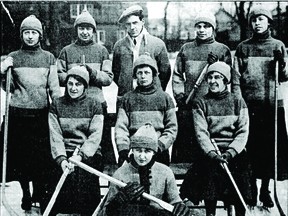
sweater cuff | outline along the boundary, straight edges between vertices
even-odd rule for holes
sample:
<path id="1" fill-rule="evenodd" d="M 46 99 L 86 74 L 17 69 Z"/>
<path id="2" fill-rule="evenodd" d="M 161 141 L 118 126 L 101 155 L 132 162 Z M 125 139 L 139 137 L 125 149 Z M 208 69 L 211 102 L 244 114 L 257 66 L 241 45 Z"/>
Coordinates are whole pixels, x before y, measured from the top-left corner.
<path id="1" fill-rule="evenodd" d="M 58 156 L 56 159 L 55 159 L 57 164 L 58 164 L 60 167 L 63 160 L 67 160 L 67 157 L 63 155 Z"/>
<path id="2" fill-rule="evenodd" d="M 231 155 L 233 159 L 237 154 L 238 154 L 236 150 L 234 148 L 230 148 L 226 151 L 229 152 Z"/>

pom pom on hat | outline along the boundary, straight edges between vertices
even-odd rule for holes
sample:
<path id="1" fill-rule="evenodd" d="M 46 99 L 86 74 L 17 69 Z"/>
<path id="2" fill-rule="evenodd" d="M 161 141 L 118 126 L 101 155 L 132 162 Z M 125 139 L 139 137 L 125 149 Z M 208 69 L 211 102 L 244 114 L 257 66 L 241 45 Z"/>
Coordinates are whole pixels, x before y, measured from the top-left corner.
<path id="1" fill-rule="evenodd" d="M 85 9 L 84 9 L 81 14 L 77 16 L 75 20 L 74 25 L 75 29 L 78 25 L 84 24 L 88 24 L 91 25 L 94 29 L 95 31 L 96 29 L 96 23 L 94 19 L 90 13 Z"/>
<path id="2" fill-rule="evenodd" d="M 252 8 L 252 10 L 250 12 L 248 17 L 249 25 L 251 25 L 251 19 L 258 16 L 262 15 L 266 16 L 269 20 L 271 23 L 273 20 L 271 12 L 266 9 L 262 7 L 254 7 L 256 8 Z"/>
<path id="3" fill-rule="evenodd" d="M 158 136 L 156 131 L 153 126 L 149 123 L 144 124 L 146 125 L 140 127 L 132 137 L 131 135 L 130 142 L 130 148 L 145 148 L 150 149 L 156 152 L 158 151 Z"/>
<path id="4" fill-rule="evenodd" d="M 209 66 L 207 70 L 207 75 L 211 72 L 217 72 L 221 74 L 227 79 L 228 83 L 230 83 L 231 77 L 231 67 L 227 64 L 224 62 L 218 61 L 214 63 Z"/>
<path id="5" fill-rule="evenodd" d="M 158 69 L 157 64 L 155 60 L 151 58 L 149 53 L 146 53 L 141 55 L 135 60 L 133 68 L 133 75 L 134 79 L 136 76 L 136 72 L 138 67 L 141 66 L 146 66 L 144 65 L 151 67 L 152 71 L 153 71 L 153 75 L 156 76 L 158 73 Z"/>
<path id="6" fill-rule="evenodd" d="M 216 25 L 216 19 L 214 15 L 214 14 L 206 12 L 202 12 L 198 14 L 195 19 L 195 26 L 199 23 L 203 22 L 208 23 L 212 26 L 215 31 Z"/>
<path id="7" fill-rule="evenodd" d="M 38 31 L 41 36 L 43 36 L 43 32 L 42 25 L 39 19 L 37 19 L 35 15 L 31 15 L 27 17 L 22 21 L 22 22 L 20 26 L 20 35 L 22 35 L 22 32 L 26 30 L 34 30 Z"/>
<path id="8" fill-rule="evenodd" d="M 134 6 L 131 6 L 124 10 L 119 19 L 118 20 L 119 23 L 122 23 L 126 18 L 132 14 L 143 12 L 143 8 L 141 6 L 137 5 L 132 5 Z"/>
<path id="9" fill-rule="evenodd" d="M 79 65 L 77 66 L 75 66 L 68 70 L 67 72 L 66 83 L 68 79 L 68 78 L 73 75 L 76 75 L 82 78 L 86 83 L 83 84 L 87 87 L 89 83 L 89 73 L 86 68 L 85 66 Z"/>

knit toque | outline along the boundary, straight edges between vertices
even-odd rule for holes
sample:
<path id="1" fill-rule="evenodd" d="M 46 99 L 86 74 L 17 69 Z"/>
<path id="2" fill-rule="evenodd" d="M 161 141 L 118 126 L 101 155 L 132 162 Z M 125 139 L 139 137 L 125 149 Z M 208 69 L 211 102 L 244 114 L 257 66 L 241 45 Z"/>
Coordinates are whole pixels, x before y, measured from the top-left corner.
<path id="1" fill-rule="evenodd" d="M 137 5 L 132 5 L 134 6 L 131 6 L 124 10 L 119 19 L 118 18 L 118 23 L 123 23 L 124 20 L 129 16 L 133 14 L 134 14 L 138 13 L 143 12 L 143 8 L 141 6 Z"/>
<path id="2" fill-rule="evenodd" d="M 131 135 L 130 142 L 130 148 L 145 148 L 150 149 L 156 152 L 157 152 L 158 148 L 158 136 L 156 131 L 153 126 L 149 123 L 144 124 L 146 125 L 140 127 L 132 137 Z"/>
<path id="3" fill-rule="evenodd" d="M 253 9 L 252 8 L 251 12 L 250 12 L 248 17 L 249 25 L 251 25 L 251 19 L 258 16 L 262 15 L 266 16 L 269 20 L 271 23 L 273 20 L 271 12 L 266 9 L 262 7 L 257 7 Z"/>
<path id="4" fill-rule="evenodd" d="M 211 72 L 217 72 L 223 75 L 228 81 L 228 83 L 230 83 L 231 77 L 231 67 L 224 62 L 218 61 L 214 63 L 209 66 L 207 70 L 207 75 Z"/>
<path id="5" fill-rule="evenodd" d="M 89 73 L 86 68 L 85 66 L 75 66 L 73 67 L 67 71 L 66 83 L 68 79 L 71 75 L 76 75 L 82 78 L 86 83 L 83 84 L 86 86 L 88 86 L 89 82 Z"/>
<path id="6" fill-rule="evenodd" d="M 42 36 L 43 36 L 43 32 L 42 25 L 39 19 L 37 19 L 35 15 L 31 15 L 27 17 L 22 21 L 22 22 L 20 26 L 20 35 L 22 35 L 23 31 L 28 30 L 35 30 Z"/>
<path id="7" fill-rule="evenodd" d="M 80 25 L 83 24 L 88 24 L 92 26 L 93 26 L 94 30 L 96 30 L 96 23 L 94 19 L 90 13 L 85 9 L 84 9 L 80 15 L 79 14 L 75 20 L 74 25 L 75 28 Z"/>
<path id="8" fill-rule="evenodd" d="M 146 54 L 143 54 L 138 57 L 134 63 L 133 70 L 133 75 L 134 79 L 136 76 L 136 72 L 138 67 L 141 66 L 148 66 L 152 69 L 153 75 L 154 76 L 156 76 L 158 73 L 158 68 L 155 60 L 151 58 L 149 53 L 144 53 Z"/>
<path id="9" fill-rule="evenodd" d="M 215 31 L 216 25 L 216 19 L 214 15 L 214 14 L 206 12 L 202 12 L 198 14 L 195 19 L 195 26 L 199 23 L 203 22 L 208 23 L 212 26 Z"/>

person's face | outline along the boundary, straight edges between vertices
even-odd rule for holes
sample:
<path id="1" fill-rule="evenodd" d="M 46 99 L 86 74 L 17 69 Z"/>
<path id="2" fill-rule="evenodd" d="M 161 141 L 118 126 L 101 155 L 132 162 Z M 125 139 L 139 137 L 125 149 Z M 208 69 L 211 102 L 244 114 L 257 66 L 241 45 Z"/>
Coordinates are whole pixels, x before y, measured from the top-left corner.
<path id="1" fill-rule="evenodd" d="M 209 87 L 210 91 L 214 93 L 218 93 L 223 92 L 226 87 L 226 85 L 224 81 L 224 76 L 221 74 L 217 72 L 212 72 L 207 75 L 207 80 Z"/>
<path id="2" fill-rule="evenodd" d="M 148 164 L 151 160 L 154 154 L 155 154 L 153 150 L 146 148 L 132 148 L 132 152 L 134 156 L 135 161 L 136 161 L 139 166 L 144 166 Z"/>
<path id="3" fill-rule="evenodd" d="M 197 23 L 195 27 L 196 29 L 196 33 L 198 38 L 202 40 L 204 40 L 212 36 L 213 32 L 213 28 L 209 23 L 199 22 L 201 23 Z"/>
<path id="4" fill-rule="evenodd" d="M 67 89 L 69 96 L 73 99 L 75 99 L 79 97 L 83 94 L 85 88 L 83 83 L 81 82 L 80 82 L 73 77 L 69 77 L 67 83 Z"/>
<path id="5" fill-rule="evenodd" d="M 84 25 L 81 25 L 77 27 L 77 35 L 80 40 L 86 42 L 91 41 L 93 38 L 93 27 Z"/>
<path id="6" fill-rule="evenodd" d="M 145 67 L 139 67 L 136 72 L 136 77 L 138 85 L 143 86 L 147 86 L 151 84 L 153 80 L 153 73 L 152 69 L 148 66 L 143 66 Z"/>
<path id="7" fill-rule="evenodd" d="M 253 17 L 251 20 L 251 24 L 254 32 L 258 33 L 262 33 L 268 29 L 269 23 L 269 22 L 267 17 L 263 15 L 258 15 L 260 16 Z"/>
<path id="8" fill-rule="evenodd" d="M 143 18 L 141 21 L 139 17 L 139 16 L 132 15 L 128 17 L 125 22 L 125 26 L 128 33 L 131 37 L 137 37 L 141 32 L 145 22 L 144 22 Z"/>
<path id="9" fill-rule="evenodd" d="M 25 44 L 29 46 L 33 46 L 37 44 L 39 42 L 40 36 L 39 32 L 35 30 L 24 30 L 22 34 L 23 36 L 23 40 Z"/>

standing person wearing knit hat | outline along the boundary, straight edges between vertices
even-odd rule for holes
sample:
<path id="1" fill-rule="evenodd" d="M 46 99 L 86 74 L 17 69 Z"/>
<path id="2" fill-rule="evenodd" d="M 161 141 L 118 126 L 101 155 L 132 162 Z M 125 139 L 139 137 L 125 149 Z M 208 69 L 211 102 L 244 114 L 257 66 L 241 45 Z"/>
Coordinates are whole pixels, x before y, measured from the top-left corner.
<path id="1" fill-rule="evenodd" d="M 70 169 L 70 173 L 67 177 L 54 205 L 49 215 L 57 215 L 57 213 L 77 213 L 83 215 L 92 215 L 100 201 L 101 197 L 100 190 L 99 179 L 93 175 L 77 167 L 72 167 L 69 165 L 68 158 L 71 157 L 101 171 L 103 170 L 103 165 L 100 145 L 103 127 L 103 112 L 101 103 L 87 95 L 89 86 L 89 73 L 85 66 L 75 66 L 68 70 L 66 80 L 65 95 L 55 100 L 54 100 L 49 111 L 50 144 L 52 156 L 55 162 L 55 175 L 51 176 L 53 179 L 50 186 L 49 197 L 53 194 L 56 184 L 67 167 Z M 77 155 L 72 155 L 78 145 L 80 149 Z M 48 196 L 46 205 L 50 199 Z"/>
<path id="2" fill-rule="evenodd" d="M 90 79 L 88 91 L 89 96 L 93 97 L 96 101 L 96 99 L 101 102 L 103 106 L 103 110 L 105 114 L 105 121 L 103 135 L 103 139 L 101 145 L 103 148 L 103 154 L 104 160 L 108 160 L 111 164 L 111 158 L 106 155 L 110 156 L 109 151 L 113 152 L 113 149 L 111 139 L 111 129 L 106 122 L 109 122 L 109 116 L 107 113 L 107 106 L 102 89 L 103 86 L 108 86 L 112 83 L 113 79 L 113 74 L 111 70 L 112 64 L 111 60 L 109 60 L 109 54 L 106 48 L 99 44 L 94 42 L 93 36 L 96 31 L 96 23 L 93 17 L 88 11 L 84 9 L 81 14 L 77 16 L 74 23 L 74 27 L 76 31 L 77 35 L 77 40 L 69 45 L 68 45 L 62 49 L 59 56 L 57 61 L 58 65 L 58 75 L 60 83 L 60 86 L 64 87 L 67 74 L 67 71 L 76 65 L 85 64 L 89 73 Z"/>
<path id="3" fill-rule="evenodd" d="M 11 93 L 11 98 L 9 106 L 8 144 L 7 157 L 7 181 L 19 181 L 23 194 L 21 206 L 23 210 L 31 210 L 32 203 L 41 202 L 45 190 L 45 183 L 47 180 L 47 175 L 52 165 L 52 161 L 49 143 L 49 132 L 47 116 L 50 103 L 49 98 L 55 99 L 60 96 L 60 89 L 57 75 L 56 60 L 52 53 L 41 49 L 40 41 L 43 34 L 42 24 L 33 14 L 23 20 L 20 27 L 20 33 L 22 44 L 20 49 L 9 54 L 8 57 L 1 62 L 1 67 L 0 78 L 5 91 L 6 72 L 11 68 L 12 74 L 11 85 L 10 89 Z M 32 181 L 33 191 L 32 198 L 28 181 Z M 1 141 L 3 141 L 3 130 L 1 130 Z"/>
<path id="4" fill-rule="evenodd" d="M 223 61 L 230 65 L 232 64 L 231 53 L 228 47 L 225 45 L 216 41 L 214 37 L 216 26 L 216 20 L 213 14 L 203 11 L 198 14 L 195 19 L 195 29 L 196 37 L 194 41 L 186 43 L 182 46 L 177 56 L 172 77 L 172 86 L 173 94 L 177 104 L 178 108 L 177 116 L 179 127 L 178 135 L 172 149 L 172 156 L 171 161 L 176 163 L 181 162 L 191 162 L 197 158 L 197 147 L 192 143 L 191 145 L 191 135 L 192 126 L 191 122 L 186 120 L 192 118 L 191 113 L 191 103 L 195 98 L 203 96 L 208 91 L 208 86 L 204 79 L 197 88 L 193 97 L 191 97 L 189 103 L 186 105 L 186 101 L 196 82 L 204 70 L 207 64 L 211 64 L 218 60 Z M 234 77 L 234 72 L 231 76 Z"/>
<path id="5" fill-rule="evenodd" d="M 248 137 L 249 121 L 248 110 L 243 98 L 231 94 L 228 90 L 227 86 L 231 80 L 231 67 L 225 63 L 220 61 L 212 64 L 208 67 L 205 79 L 209 87 L 208 93 L 195 101 L 192 106 L 193 126 L 193 138 L 201 151 L 201 156 L 193 164 L 186 175 L 180 189 L 180 195 L 182 199 L 187 198 L 195 204 L 198 205 L 201 200 L 205 201 L 206 216 L 216 216 L 216 206 L 217 200 L 223 201 L 226 206 L 231 205 L 235 205 L 236 216 L 245 216 L 245 209 L 240 200 L 227 174 L 221 166 L 221 163 L 227 163 L 230 171 L 245 201 L 251 199 L 251 185 L 248 183 L 251 176 L 245 147 L 247 142 Z M 218 147 L 223 156 L 218 155 L 210 139 L 215 140 Z"/>
<path id="6" fill-rule="evenodd" d="M 282 41 L 275 39 L 271 37 L 270 26 L 273 20 L 270 12 L 261 6 L 258 6 L 251 9 L 249 16 L 249 25 L 253 31 L 252 37 L 241 42 L 237 47 L 235 54 L 234 67 L 239 73 L 238 75 L 239 79 L 235 83 L 236 88 L 231 90 L 236 94 L 241 94 L 248 105 L 249 113 L 251 120 L 250 130 L 247 147 L 252 164 L 254 176 L 253 185 L 253 206 L 257 205 L 258 190 L 256 183 L 256 178 L 261 179 L 261 184 L 259 200 L 263 203 L 264 206 L 269 208 L 275 206 L 270 196 L 269 185 L 270 179 L 274 177 L 274 146 L 275 136 L 278 136 L 278 180 L 283 180 L 288 179 L 288 169 L 287 162 L 288 149 L 287 145 L 288 141 L 287 133 L 285 123 L 285 119 L 283 101 L 279 101 L 279 106 L 277 110 L 278 115 L 277 122 L 278 134 L 275 135 L 275 62 L 279 62 L 278 82 L 281 82 L 284 87 L 288 85 L 287 55 L 285 47 Z M 282 93 L 288 92 L 287 88 Z"/>
<path id="7" fill-rule="evenodd" d="M 119 158 L 118 162 L 119 166 L 128 158 L 130 138 L 146 121 L 150 121 L 157 132 L 158 136 L 158 150 L 156 156 L 155 154 L 156 161 L 169 165 L 170 159 L 168 149 L 173 143 L 177 134 L 177 123 L 175 107 L 171 97 L 165 92 L 157 86 L 158 71 L 156 61 L 147 54 L 141 56 L 134 62 L 133 76 L 137 81 L 138 85 L 135 90 L 129 92 L 124 95 L 119 109 L 115 129 L 115 138 L 117 147 L 119 154 Z"/>
<path id="8" fill-rule="evenodd" d="M 181 200 L 174 175 L 171 169 L 167 166 L 161 163 L 155 162 L 155 154 L 158 150 L 158 135 L 155 129 L 149 122 L 140 126 L 138 130 L 130 137 L 130 143 L 129 147 L 132 153 L 130 156 L 130 162 L 124 164 L 114 173 L 113 177 L 127 183 L 127 187 L 121 188 L 114 184 L 110 185 L 106 200 L 100 212 L 99 216 L 119 216 L 123 215 L 127 216 L 138 215 L 153 215 L 166 216 L 170 215 L 185 216 L 191 216 L 192 214 L 189 209 Z M 160 208 L 157 204 L 141 197 L 144 192 L 148 193 L 173 205 L 174 207 L 172 214 L 169 212 Z"/>
<path id="9" fill-rule="evenodd" d="M 135 79 L 133 79 L 133 65 L 139 56 L 145 54 L 145 52 L 150 53 L 151 57 L 155 60 L 157 65 L 159 74 L 156 80 L 159 86 L 165 91 L 171 75 L 171 68 L 165 43 L 160 39 L 156 37 L 149 34 L 144 26 L 145 22 L 144 18 L 143 9 L 140 5 L 134 5 L 124 10 L 120 17 L 118 21 L 121 24 L 126 28 L 127 32 L 126 36 L 115 43 L 113 50 L 112 70 L 114 74 L 114 82 L 118 85 L 118 89 L 117 108 L 119 108 L 120 103 L 122 96 L 126 93 L 135 89 L 136 85 Z"/>

